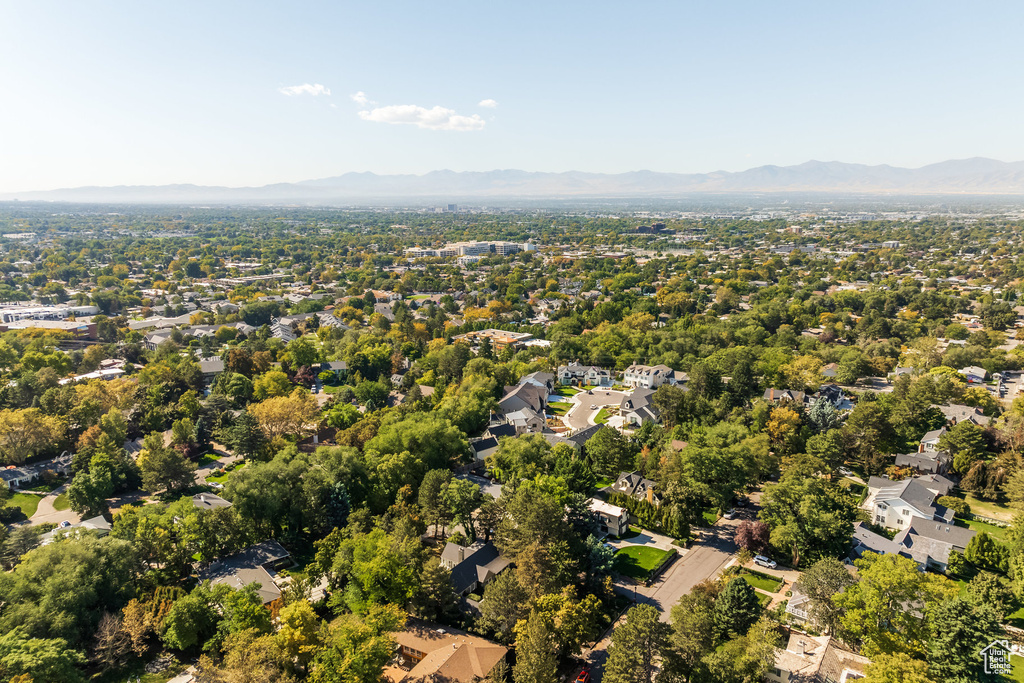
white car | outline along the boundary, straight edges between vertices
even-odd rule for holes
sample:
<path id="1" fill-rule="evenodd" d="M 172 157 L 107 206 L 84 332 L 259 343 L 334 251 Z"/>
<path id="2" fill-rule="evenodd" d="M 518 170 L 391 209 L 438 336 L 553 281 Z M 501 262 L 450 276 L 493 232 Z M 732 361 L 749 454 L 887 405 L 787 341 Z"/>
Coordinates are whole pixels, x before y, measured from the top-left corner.
<path id="1" fill-rule="evenodd" d="M 722 516 L 724 519 L 731 520 L 735 517 L 735 513 L 736 513 L 735 509 L 729 509 L 729 510 L 725 512 Z"/>
<path id="2" fill-rule="evenodd" d="M 596 404 L 592 404 L 590 407 L 591 410 L 597 410 L 597 406 Z"/>
<path id="3" fill-rule="evenodd" d="M 753 560 L 754 563 L 760 566 L 767 568 L 774 569 L 777 567 L 777 563 L 773 560 L 767 557 L 760 555 L 756 555 Z"/>

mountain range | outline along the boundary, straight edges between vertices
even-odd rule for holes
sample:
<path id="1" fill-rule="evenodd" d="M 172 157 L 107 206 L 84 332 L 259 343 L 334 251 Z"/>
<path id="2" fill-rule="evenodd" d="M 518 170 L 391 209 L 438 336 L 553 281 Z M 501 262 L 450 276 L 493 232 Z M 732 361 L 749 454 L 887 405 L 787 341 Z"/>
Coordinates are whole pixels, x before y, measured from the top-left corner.
<path id="1" fill-rule="evenodd" d="M 914 169 L 889 166 L 810 161 L 796 166 L 761 166 L 744 171 L 685 174 L 639 171 L 616 174 L 591 173 L 572 171 L 559 173 L 500 170 L 481 172 L 434 171 L 423 175 L 382 175 L 366 172 L 292 183 L 279 183 L 256 187 L 225 187 L 184 184 L 145 186 L 84 187 L 0 194 L 0 199 L 10 200 L 115 203 L 214 203 L 351 205 L 385 201 L 411 202 L 507 199 L 665 198 L 698 195 L 761 193 L 817 193 L 875 195 L 1024 195 L 1024 162 L 1004 162 L 983 158 L 946 161 Z"/>

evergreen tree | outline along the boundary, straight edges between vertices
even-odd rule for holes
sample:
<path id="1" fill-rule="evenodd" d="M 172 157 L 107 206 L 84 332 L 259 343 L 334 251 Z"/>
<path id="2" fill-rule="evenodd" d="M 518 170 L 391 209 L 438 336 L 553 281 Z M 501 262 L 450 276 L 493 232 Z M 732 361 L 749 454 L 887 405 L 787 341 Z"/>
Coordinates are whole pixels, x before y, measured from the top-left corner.
<path id="1" fill-rule="evenodd" d="M 760 605 L 754 588 L 741 577 L 735 576 L 726 586 L 722 593 L 715 602 L 715 623 L 721 633 L 725 634 L 734 633 L 742 636 L 758 618 L 760 611 Z"/>
<path id="2" fill-rule="evenodd" d="M 661 622 L 658 611 L 650 605 L 637 605 L 627 612 L 626 621 L 619 627 L 613 631 L 604 679 L 608 683 L 651 683 L 654 679 L 655 663 L 668 643 L 671 628 L 668 624 Z"/>

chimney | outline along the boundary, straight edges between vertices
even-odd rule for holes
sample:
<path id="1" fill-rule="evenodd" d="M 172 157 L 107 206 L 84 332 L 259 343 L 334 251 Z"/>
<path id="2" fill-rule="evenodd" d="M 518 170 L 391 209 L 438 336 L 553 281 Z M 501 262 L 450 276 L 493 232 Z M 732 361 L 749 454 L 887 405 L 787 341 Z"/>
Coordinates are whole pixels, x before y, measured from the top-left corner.
<path id="1" fill-rule="evenodd" d="M 799 652 L 802 656 L 807 654 L 806 647 L 806 641 L 801 638 L 798 642 Z"/>

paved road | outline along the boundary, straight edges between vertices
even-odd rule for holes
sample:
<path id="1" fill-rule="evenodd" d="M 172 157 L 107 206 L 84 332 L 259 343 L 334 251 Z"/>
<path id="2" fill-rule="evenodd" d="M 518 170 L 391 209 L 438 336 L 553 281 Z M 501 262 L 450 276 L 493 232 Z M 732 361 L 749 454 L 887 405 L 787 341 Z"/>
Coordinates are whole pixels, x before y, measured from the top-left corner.
<path id="1" fill-rule="evenodd" d="M 599 413 L 601 408 L 607 406 L 619 406 L 622 400 L 627 394 L 623 392 L 609 389 L 594 389 L 592 396 L 583 391 L 575 394 L 571 399 L 575 404 L 566 415 L 564 420 L 571 429 L 576 430 L 585 428 L 594 424 L 593 419 Z M 596 409 L 591 410 L 590 405 L 596 405 Z"/>

